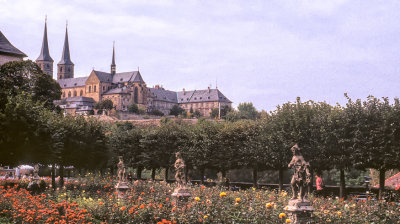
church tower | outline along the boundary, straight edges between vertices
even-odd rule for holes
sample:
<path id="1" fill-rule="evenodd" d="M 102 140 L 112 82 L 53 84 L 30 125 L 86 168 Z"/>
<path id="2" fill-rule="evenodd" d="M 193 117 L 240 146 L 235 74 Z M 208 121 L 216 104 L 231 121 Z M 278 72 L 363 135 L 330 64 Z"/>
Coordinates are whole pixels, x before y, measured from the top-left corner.
<path id="1" fill-rule="evenodd" d="M 115 75 L 116 71 L 115 56 L 115 41 L 113 44 L 113 52 L 112 56 L 111 71 L 111 75 Z"/>
<path id="2" fill-rule="evenodd" d="M 46 15 L 45 23 L 43 40 L 42 45 L 41 52 L 39 56 L 36 60 L 36 62 L 39 66 L 42 69 L 43 73 L 50 75 L 52 78 L 53 74 L 53 62 L 54 62 L 49 53 L 48 41 L 47 34 L 47 17 Z"/>
<path id="3" fill-rule="evenodd" d="M 57 79 L 62 79 L 73 78 L 74 76 L 74 65 L 70 58 L 69 44 L 68 39 L 68 26 L 66 26 L 66 29 L 65 38 L 62 56 L 60 61 L 57 65 Z"/>

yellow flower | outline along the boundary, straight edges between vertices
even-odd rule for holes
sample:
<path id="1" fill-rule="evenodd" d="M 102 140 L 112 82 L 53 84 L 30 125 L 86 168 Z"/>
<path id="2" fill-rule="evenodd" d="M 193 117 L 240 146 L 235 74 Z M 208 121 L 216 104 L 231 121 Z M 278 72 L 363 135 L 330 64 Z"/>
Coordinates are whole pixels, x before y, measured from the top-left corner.
<path id="1" fill-rule="evenodd" d="M 235 201 L 237 203 L 238 203 L 242 200 L 240 198 L 236 198 Z"/>
<path id="2" fill-rule="evenodd" d="M 337 215 L 341 216 L 343 214 L 341 213 L 343 212 L 339 211 L 338 210 Z"/>
<path id="3" fill-rule="evenodd" d="M 221 198 L 227 195 L 225 192 L 221 192 L 220 195 Z"/>
<path id="4" fill-rule="evenodd" d="M 197 201 L 200 201 L 200 198 L 199 197 L 195 197 L 196 202 Z"/>
<path id="5" fill-rule="evenodd" d="M 293 221 L 290 219 L 286 219 L 285 223 L 286 222 L 287 223 L 291 223 Z"/>
<path id="6" fill-rule="evenodd" d="M 327 219 L 326 222 L 330 223 L 331 221 L 331 219 Z"/>
<path id="7" fill-rule="evenodd" d="M 279 216 L 280 220 L 281 219 L 286 217 L 286 214 L 284 213 L 280 213 Z"/>
<path id="8" fill-rule="evenodd" d="M 273 205 L 270 203 L 266 203 L 265 207 L 268 208 L 272 208 Z"/>
<path id="9" fill-rule="evenodd" d="M 204 215 L 204 217 L 202 218 L 207 219 L 208 217 L 208 215 Z"/>
<path id="10" fill-rule="evenodd" d="M 324 214 L 328 214 L 329 212 L 329 210 L 324 210 Z"/>

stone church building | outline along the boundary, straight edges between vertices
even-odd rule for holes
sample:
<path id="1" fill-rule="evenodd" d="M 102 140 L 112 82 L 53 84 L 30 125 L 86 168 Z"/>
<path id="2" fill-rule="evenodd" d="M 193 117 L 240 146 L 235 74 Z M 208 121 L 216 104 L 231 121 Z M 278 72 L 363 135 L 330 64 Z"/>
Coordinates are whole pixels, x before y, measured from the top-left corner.
<path id="1" fill-rule="evenodd" d="M 92 70 L 89 76 L 74 78 L 74 64 L 71 59 L 70 54 L 68 36 L 68 28 L 66 27 L 65 37 L 62 56 L 57 65 L 57 81 L 60 85 L 62 89 L 62 100 L 56 103 L 69 114 L 86 114 L 93 109 L 94 103 L 108 99 L 112 101 L 115 109 L 119 111 L 127 111 L 130 105 L 134 104 L 148 112 L 156 110 L 160 111 L 168 116 L 170 110 L 174 105 L 178 105 L 187 111 L 193 110 L 194 111 L 199 110 L 203 116 L 209 116 L 213 108 L 221 108 L 226 105 L 231 106 L 232 102 L 228 99 L 217 89 L 212 89 L 188 91 L 185 90 L 177 92 L 166 90 L 158 85 L 153 88 L 147 87 L 146 83 L 143 79 L 140 71 L 117 72 L 115 60 L 115 47 L 113 46 L 112 58 L 109 72 Z M 40 66 L 44 73 L 53 76 L 53 60 L 50 56 L 47 35 L 47 20 L 44 29 L 44 33 L 41 51 L 36 63 Z"/>

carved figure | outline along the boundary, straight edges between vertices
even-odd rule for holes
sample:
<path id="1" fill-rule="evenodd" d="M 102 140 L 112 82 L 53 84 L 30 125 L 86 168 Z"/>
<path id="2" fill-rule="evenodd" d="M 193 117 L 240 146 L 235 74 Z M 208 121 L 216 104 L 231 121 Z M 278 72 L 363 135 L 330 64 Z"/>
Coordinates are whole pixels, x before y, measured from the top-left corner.
<path id="1" fill-rule="evenodd" d="M 178 188 L 184 188 L 186 185 L 185 169 L 185 165 L 184 160 L 183 160 L 181 155 L 180 152 L 176 152 L 176 161 L 174 165 L 176 171 L 175 178 L 178 185 Z"/>
<path id="2" fill-rule="evenodd" d="M 39 165 L 37 164 L 35 164 L 33 172 L 34 176 L 33 174 L 34 178 L 38 178 L 40 176 L 38 175 L 39 169 Z"/>
<path id="3" fill-rule="evenodd" d="M 300 151 L 300 149 L 296 143 L 291 149 L 293 156 L 291 161 L 288 166 L 289 168 L 293 168 L 294 169 L 294 173 L 291 182 L 291 184 L 293 195 L 291 199 L 297 199 L 299 195 L 302 202 L 303 201 L 305 196 L 306 190 L 307 185 L 310 184 L 311 180 L 311 174 L 309 170 L 309 163 L 305 161 Z"/>
<path id="4" fill-rule="evenodd" d="M 118 182 L 125 182 L 126 177 L 125 176 L 125 166 L 123 162 L 123 157 L 121 156 L 119 156 L 119 163 L 117 164 L 118 170 L 117 172 L 118 176 Z"/>

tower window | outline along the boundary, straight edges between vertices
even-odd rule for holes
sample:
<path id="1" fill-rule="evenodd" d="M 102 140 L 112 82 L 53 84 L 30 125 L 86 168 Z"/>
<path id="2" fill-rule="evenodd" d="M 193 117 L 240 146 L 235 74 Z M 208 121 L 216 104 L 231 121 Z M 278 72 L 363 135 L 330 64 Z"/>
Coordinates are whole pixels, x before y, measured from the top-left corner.
<path id="1" fill-rule="evenodd" d="M 88 87 L 88 92 L 91 93 L 91 86 Z"/>
<path id="2" fill-rule="evenodd" d="M 70 68 L 68 68 L 67 71 L 70 72 Z"/>
<path id="3" fill-rule="evenodd" d="M 62 72 L 62 67 L 60 67 L 60 72 Z"/>
<path id="4" fill-rule="evenodd" d="M 80 91 L 80 96 L 84 95 L 83 94 L 83 90 Z"/>
<path id="5" fill-rule="evenodd" d="M 50 64 L 45 65 L 47 66 L 47 68 L 51 67 L 48 65 Z"/>
<path id="6" fill-rule="evenodd" d="M 94 87 L 94 92 L 96 92 L 96 84 Z"/>

